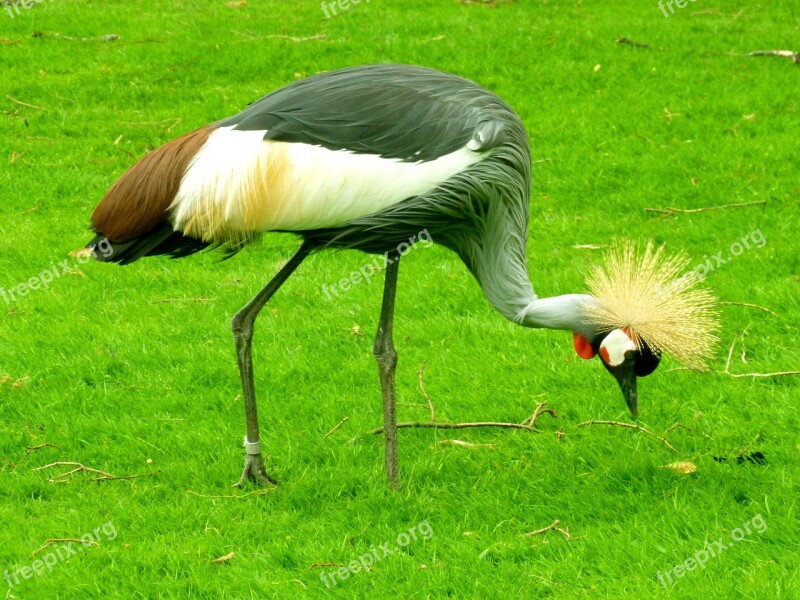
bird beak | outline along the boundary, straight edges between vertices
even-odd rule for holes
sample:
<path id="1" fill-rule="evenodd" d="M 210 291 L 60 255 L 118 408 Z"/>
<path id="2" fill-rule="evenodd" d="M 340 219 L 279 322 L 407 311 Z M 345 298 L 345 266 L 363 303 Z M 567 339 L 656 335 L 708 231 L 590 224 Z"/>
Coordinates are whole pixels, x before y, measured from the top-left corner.
<path id="1" fill-rule="evenodd" d="M 623 394 L 626 403 L 634 419 L 638 418 L 638 406 L 637 383 L 637 378 L 633 366 L 623 365 L 623 366 L 613 372 L 613 373 L 619 384 Z"/>

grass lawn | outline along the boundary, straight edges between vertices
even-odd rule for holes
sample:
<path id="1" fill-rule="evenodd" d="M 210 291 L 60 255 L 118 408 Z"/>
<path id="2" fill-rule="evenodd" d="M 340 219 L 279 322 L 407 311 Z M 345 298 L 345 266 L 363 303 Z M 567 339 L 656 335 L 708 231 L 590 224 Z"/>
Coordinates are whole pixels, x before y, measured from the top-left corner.
<path id="1" fill-rule="evenodd" d="M 800 243 L 798 239 L 800 68 L 784 57 L 744 57 L 750 50 L 800 49 L 797 4 L 702 0 L 662 12 L 654 1 L 462 3 L 454 0 L 362 1 L 328 19 L 318 1 L 50 1 L 0 8 L 0 212 L 0 568 L 2 597 L 26 599 L 119 598 L 800 598 L 798 494 L 800 376 L 733 377 L 729 374 L 800 370 Z M 539 418 L 538 433 L 510 429 L 400 430 L 401 491 L 385 486 L 382 437 L 366 434 L 382 423 L 379 384 L 371 349 L 382 293 L 381 277 L 332 299 L 321 290 L 372 259 L 354 251 L 312 256 L 267 307 L 257 325 L 254 355 L 265 458 L 280 487 L 232 489 L 242 467 L 245 423 L 228 319 L 267 281 L 298 244 L 292 236 L 268 235 L 227 262 L 210 252 L 179 261 L 151 258 L 122 269 L 69 255 L 88 241 L 89 214 L 106 190 L 136 158 L 182 133 L 237 112 L 249 102 L 297 77 L 375 61 L 422 64 L 466 76 L 495 91 L 520 113 L 532 140 L 534 166 L 529 253 L 530 274 L 540 297 L 584 290 L 584 275 L 612 239 L 655 240 L 713 267 L 705 280 L 722 302 L 723 339 L 710 374 L 682 370 L 670 359 L 640 384 L 640 424 L 667 438 L 676 452 L 656 437 L 616 426 L 577 426 L 590 419 L 630 420 L 618 387 L 597 362 L 576 357 L 569 333 L 521 329 L 496 315 L 457 256 L 439 247 L 414 247 L 401 267 L 395 328 L 399 420 L 428 420 L 428 407 L 417 382 L 420 369 L 438 421 L 523 421 L 542 400 L 559 415 Z M 54 461 L 75 461 L 129 480 L 93 481 L 87 472 L 49 481 L 69 467 L 35 470 Z M 702 212 L 663 214 L 647 208 L 685 209 L 754 202 L 761 204 Z M 44 289 L 8 294 L 48 270 L 56 274 Z M 696 464 L 693 475 L 663 468 L 679 460 Z M 34 555 L 49 540 L 84 536 L 96 544 L 55 542 Z M 554 529 L 525 537 L 555 522 L 572 538 Z M 649 47 L 615 42 L 620 35 Z M 765 461 L 743 460 L 758 451 Z"/>

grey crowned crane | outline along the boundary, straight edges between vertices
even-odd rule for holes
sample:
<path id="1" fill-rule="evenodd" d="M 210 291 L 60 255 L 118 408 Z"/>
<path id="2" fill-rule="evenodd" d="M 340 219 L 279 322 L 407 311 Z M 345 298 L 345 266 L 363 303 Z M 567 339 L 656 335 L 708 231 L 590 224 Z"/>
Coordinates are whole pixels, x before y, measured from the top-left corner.
<path id="1" fill-rule="evenodd" d="M 99 260 L 127 264 L 149 255 L 181 257 L 213 245 L 235 251 L 263 231 L 291 232 L 303 238 L 298 250 L 263 289 L 231 319 L 247 421 L 245 466 L 240 481 L 275 482 L 265 468 L 261 453 L 251 353 L 254 322 L 265 304 L 310 253 L 326 248 L 349 248 L 389 256 L 379 323 L 373 350 L 379 369 L 385 428 L 385 464 L 390 486 L 398 486 L 395 380 L 396 352 L 391 338 L 399 258 L 397 247 L 426 229 L 433 241 L 455 252 L 475 277 L 491 305 L 504 317 L 525 327 L 572 331 L 575 351 L 585 360 L 599 355 L 605 368 L 616 378 L 633 417 L 637 416 L 637 378 L 653 372 L 663 351 L 688 365 L 701 365 L 714 346 L 716 324 L 712 297 L 689 278 L 678 277 L 687 260 L 684 256 L 669 258 L 649 244 L 640 257 L 632 246 L 619 246 L 591 276 L 588 293 L 537 298 L 526 267 L 531 167 L 529 140 L 521 120 L 503 100 L 475 83 L 453 75 L 418 66 L 370 65 L 323 73 L 287 85 L 253 103 L 237 115 L 200 128 L 159 147 L 133 165 L 109 190 L 90 218 L 96 236 L 88 245 Z"/>

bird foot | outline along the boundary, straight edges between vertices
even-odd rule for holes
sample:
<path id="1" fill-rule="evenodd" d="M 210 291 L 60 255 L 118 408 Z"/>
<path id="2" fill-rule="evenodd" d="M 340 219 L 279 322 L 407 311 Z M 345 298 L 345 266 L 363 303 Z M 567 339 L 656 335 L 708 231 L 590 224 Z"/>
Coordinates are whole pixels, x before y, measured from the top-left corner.
<path id="1" fill-rule="evenodd" d="M 278 485 L 278 481 L 267 473 L 261 454 L 247 454 L 244 468 L 240 480 L 233 487 L 242 487 L 249 482 L 253 482 L 261 486 L 269 484 Z"/>

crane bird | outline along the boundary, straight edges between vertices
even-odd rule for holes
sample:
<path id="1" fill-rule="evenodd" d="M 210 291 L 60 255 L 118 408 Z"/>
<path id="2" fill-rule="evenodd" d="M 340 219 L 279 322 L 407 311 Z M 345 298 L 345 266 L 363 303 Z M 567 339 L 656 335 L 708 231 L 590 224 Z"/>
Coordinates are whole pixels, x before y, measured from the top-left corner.
<path id="1" fill-rule="evenodd" d="M 663 351 L 690 365 L 700 365 L 713 346 L 715 324 L 711 296 L 680 275 L 686 257 L 669 257 L 649 244 L 642 257 L 629 245 L 619 246 L 592 275 L 589 293 L 540 298 L 534 293 L 526 263 L 531 169 L 530 144 L 521 119 L 501 98 L 467 79 L 420 66 L 366 65 L 318 74 L 282 87 L 248 106 L 239 114 L 196 129 L 152 151 L 129 168 L 108 191 L 90 217 L 95 237 L 88 245 L 100 260 L 124 265 L 153 254 L 183 257 L 209 246 L 236 251 L 261 232 L 290 232 L 300 236 L 302 245 L 267 285 L 231 319 L 246 416 L 245 465 L 239 484 L 273 482 L 262 459 L 251 353 L 254 321 L 266 303 L 309 254 L 324 248 L 349 248 L 388 256 L 382 304 L 373 352 L 378 364 L 383 405 L 386 471 L 391 487 L 399 485 L 394 381 L 397 355 L 391 338 L 401 244 L 425 229 L 433 241 L 457 253 L 478 282 L 490 304 L 504 317 L 525 327 L 572 331 L 575 351 L 585 360 L 599 355 L 605 368 L 616 378 L 633 417 L 637 415 L 637 378 L 653 372 Z"/>

